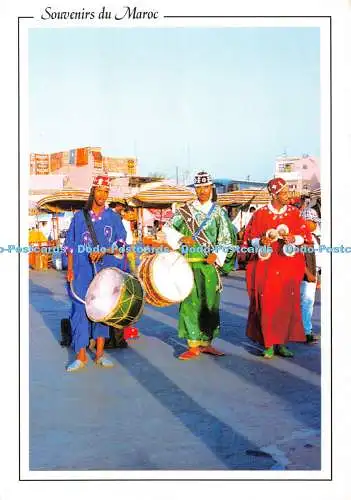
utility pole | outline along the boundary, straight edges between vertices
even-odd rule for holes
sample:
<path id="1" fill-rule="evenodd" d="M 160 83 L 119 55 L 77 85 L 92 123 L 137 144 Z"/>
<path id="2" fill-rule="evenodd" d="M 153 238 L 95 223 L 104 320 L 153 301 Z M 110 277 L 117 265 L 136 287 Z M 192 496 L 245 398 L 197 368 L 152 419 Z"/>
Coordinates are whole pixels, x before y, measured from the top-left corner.
<path id="1" fill-rule="evenodd" d="M 176 166 L 176 183 L 178 184 L 179 177 L 178 172 L 179 168 L 180 167 Z"/>

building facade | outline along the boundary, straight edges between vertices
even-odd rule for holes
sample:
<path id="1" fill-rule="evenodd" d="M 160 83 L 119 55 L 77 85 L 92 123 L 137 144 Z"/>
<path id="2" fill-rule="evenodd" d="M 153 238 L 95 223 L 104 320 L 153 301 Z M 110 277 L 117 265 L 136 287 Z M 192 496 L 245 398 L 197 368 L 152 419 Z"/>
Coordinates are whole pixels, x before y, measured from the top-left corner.
<path id="1" fill-rule="evenodd" d="M 106 173 L 119 174 L 129 176 L 133 176 L 137 175 L 137 158 L 133 157 L 111 157 L 103 156 L 100 147 L 86 147 L 73 149 L 66 151 L 49 154 L 42 154 L 32 153 L 30 156 L 30 175 L 39 175 L 60 174 L 69 175 L 73 169 L 78 168 L 91 167 L 97 171 L 103 171 Z"/>
<path id="2" fill-rule="evenodd" d="M 280 177 L 286 180 L 290 190 L 298 193 L 305 194 L 312 190 L 320 187 L 320 170 L 318 160 L 314 157 L 308 155 L 304 155 L 301 157 L 289 157 L 285 156 L 276 158 L 274 177 Z"/>
<path id="3" fill-rule="evenodd" d="M 42 188 L 55 187 L 57 191 L 63 189 L 68 189 L 89 190 L 93 179 L 94 175 L 101 173 L 109 175 L 111 182 L 111 192 L 115 195 L 124 197 L 130 194 L 129 181 L 132 176 L 136 176 L 137 172 L 137 158 L 128 157 L 120 158 L 103 156 L 100 147 L 85 147 L 49 154 L 41 154 L 31 153 L 30 158 L 30 191 L 34 190 L 38 191 L 38 185 Z"/>

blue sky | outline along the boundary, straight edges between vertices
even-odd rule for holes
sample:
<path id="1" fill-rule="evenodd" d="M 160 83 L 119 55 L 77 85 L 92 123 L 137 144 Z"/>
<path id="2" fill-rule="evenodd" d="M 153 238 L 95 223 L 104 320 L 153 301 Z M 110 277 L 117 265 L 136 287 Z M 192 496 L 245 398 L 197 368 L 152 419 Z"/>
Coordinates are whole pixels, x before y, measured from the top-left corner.
<path id="1" fill-rule="evenodd" d="M 319 28 L 93 28 L 29 29 L 29 74 L 30 152 L 49 153 L 87 146 L 101 146 L 105 156 L 138 156 L 140 174 L 160 172 L 174 178 L 177 165 L 180 172 L 188 170 L 192 173 L 202 169 L 210 171 L 215 177 L 245 178 L 250 175 L 251 180 L 265 181 L 272 175 L 275 158 L 286 151 L 288 155 L 308 154 L 320 157 L 320 91 Z"/>

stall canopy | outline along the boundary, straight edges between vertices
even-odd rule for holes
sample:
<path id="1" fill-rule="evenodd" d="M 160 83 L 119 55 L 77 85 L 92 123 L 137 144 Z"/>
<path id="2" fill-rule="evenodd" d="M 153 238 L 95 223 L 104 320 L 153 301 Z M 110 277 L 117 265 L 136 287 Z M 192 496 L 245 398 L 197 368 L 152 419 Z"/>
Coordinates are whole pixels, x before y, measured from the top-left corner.
<path id="1" fill-rule="evenodd" d="M 236 205 L 240 205 L 248 203 L 253 204 L 267 204 L 270 200 L 270 195 L 266 189 L 264 190 L 237 190 L 225 193 L 218 194 L 218 203 L 223 206 Z"/>
<path id="2" fill-rule="evenodd" d="M 138 206 L 143 207 L 153 207 L 157 208 L 161 206 L 169 206 L 173 203 L 183 203 L 194 200 L 196 196 L 192 190 L 178 186 L 174 186 L 163 184 L 163 185 L 147 190 L 141 191 L 132 198 L 127 201 L 133 203 Z"/>
<path id="3" fill-rule="evenodd" d="M 82 209 L 89 196 L 89 192 L 84 191 L 66 190 L 62 190 L 45 197 L 38 201 L 37 205 L 39 209 L 54 213 L 62 213 L 66 211 L 71 211 L 75 209 Z"/>
<path id="4" fill-rule="evenodd" d="M 311 190 L 310 193 L 311 199 L 316 199 L 321 197 L 321 189 L 319 186 L 319 188 Z"/>
<path id="5" fill-rule="evenodd" d="M 79 210 L 83 208 L 89 196 L 89 191 L 69 190 L 61 190 L 63 191 L 58 191 L 43 198 L 37 202 L 36 209 L 41 212 L 45 211 L 51 213 L 59 213 L 70 212 L 73 210 Z M 112 192 L 107 200 L 107 203 L 114 202 L 118 202 L 132 206 L 134 204 L 121 196 L 115 196 L 113 192 Z"/>

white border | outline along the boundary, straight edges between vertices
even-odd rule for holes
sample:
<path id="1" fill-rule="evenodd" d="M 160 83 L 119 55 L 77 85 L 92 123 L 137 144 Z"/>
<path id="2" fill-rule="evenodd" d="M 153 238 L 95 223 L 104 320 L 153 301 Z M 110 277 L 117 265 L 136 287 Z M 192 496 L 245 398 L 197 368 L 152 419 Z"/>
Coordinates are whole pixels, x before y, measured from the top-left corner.
<path id="1" fill-rule="evenodd" d="M 0 288 L 0 303 L 7 309 L 3 319 L 3 337 L 4 341 L 0 366 L 0 381 L 2 393 L 1 427 L 3 431 L 0 458 L 1 475 L 0 494 L 2 499 L 20 499 L 28 497 L 58 499 L 84 497 L 89 500 L 102 495 L 126 495 L 130 498 L 151 498 L 155 500 L 169 498 L 194 498 L 202 495 L 246 498 L 297 500 L 296 496 L 306 500 L 317 496 L 319 500 L 344 500 L 350 491 L 348 466 L 350 441 L 349 424 L 349 408 L 351 379 L 349 368 L 349 354 L 351 345 L 349 331 L 349 301 L 348 256 L 334 256 L 333 261 L 333 414 L 333 482 L 282 482 L 190 483 L 186 482 L 168 483 L 103 483 L 61 482 L 18 483 L 18 368 L 17 363 L 18 341 L 17 277 L 18 273 L 17 259 L 4 254 L 0 258 L 0 267 L 3 284 Z M 200 3 L 194 0 L 152 0 L 152 6 L 166 13 L 253 15 L 316 15 L 333 16 L 333 217 L 333 242 L 350 244 L 348 203 L 349 199 L 351 147 L 350 105 L 351 85 L 350 67 L 351 53 L 351 0 L 295 0 L 290 2 L 278 0 L 251 0 L 247 3 L 236 0 L 217 0 L 211 3 L 207 0 Z M 2 113 L 0 142 L 3 148 L 4 176 L 2 197 L 3 207 L 9 208 L 1 219 L 0 235 L 8 241 L 17 241 L 16 216 L 17 176 L 17 16 L 38 16 L 43 6 L 42 0 L 17 1 L 4 4 L 0 21 L 0 34 L 3 50 L 0 55 L 3 66 L 0 97 Z M 69 3 L 56 0 L 60 8 L 81 8 L 83 3 L 73 0 Z M 136 0 L 133 4 L 146 6 L 146 1 Z"/>
<path id="2" fill-rule="evenodd" d="M 21 387 L 22 421 L 21 460 L 21 478 L 30 480 L 47 479 L 207 479 L 309 479 L 330 479 L 330 397 L 330 360 L 329 351 L 330 329 L 330 290 L 326 282 L 330 275 L 330 260 L 326 254 L 323 263 L 323 275 L 328 278 L 323 281 L 322 298 L 322 335 L 323 339 L 322 360 L 323 372 L 322 381 L 323 405 L 322 412 L 323 430 L 322 471 L 316 471 L 185 471 L 91 471 L 29 471 L 28 456 L 29 443 L 28 426 L 28 343 L 28 314 L 21 314 L 21 370 L 22 376 Z M 293 27 L 298 26 L 319 27 L 321 36 L 321 154 L 323 201 L 323 242 L 328 245 L 330 241 L 329 199 L 330 149 L 330 116 L 329 81 L 330 77 L 329 62 L 329 19 L 296 18 L 274 19 L 261 18 L 205 19 L 187 19 L 177 20 L 165 19 L 156 23 L 160 27 L 179 25 L 193 27 L 223 26 L 242 27 Z M 68 27 L 66 23 L 60 26 L 55 22 L 31 20 L 24 20 L 21 24 L 21 97 L 21 155 L 22 171 L 27 169 L 29 154 L 27 137 L 28 139 L 28 103 L 24 97 L 27 93 L 28 85 L 27 37 L 29 28 L 36 27 L 62 29 Z M 27 226 L 24 222 L 27 216 L 28 174 L 22 176 L 21 189 L 21 217 L 22 223 L 21 236 L 22 242 L 27 240 Z M 28 303 L 28 267 L 25 255 L 21 259 L 21 311 L 25 311 Z M 70 26 L 107 27 L 107 22 L 101 23 L 95 21 L 91 23 L 70 23 Z M 125 22 L 122 27 L 135 27 L 135 23 Z M 150 23 L 145 22 L 138 25 L 144 24 L 151 28 Z M 119 22 L 118 27 L 123 25 Z"/>

